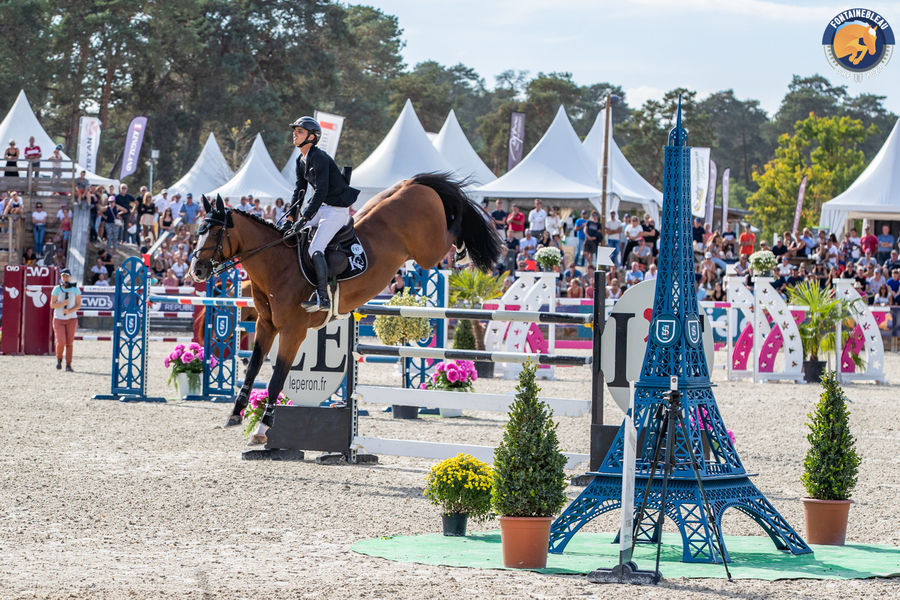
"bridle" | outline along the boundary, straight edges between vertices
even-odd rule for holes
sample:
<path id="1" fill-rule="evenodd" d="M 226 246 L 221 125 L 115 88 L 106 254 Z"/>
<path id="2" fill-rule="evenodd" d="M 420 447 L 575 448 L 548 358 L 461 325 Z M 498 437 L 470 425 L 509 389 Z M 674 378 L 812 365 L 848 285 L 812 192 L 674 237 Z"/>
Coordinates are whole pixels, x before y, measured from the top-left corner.
<path id="1" fill-rule="evenodd" d="M 199 236 L 207 233 L 211 228 L 216 226 L 220 227 L 216 240 L 216 245 L 208 259 L 200 259 L 200 253 L 208 250 L 208 245 L 195 250 L 191 255 L 199 264 L 208 261 L 213 267 L 210 277 L 216 276 L 235 267 L 244 260 L 264 250 L 285 242 L 284 238 L 279 238 L 239 255 L 233 254 L 233 246 L 228 230 L 234 226 L 231 209 L 226 208 L 224 212 L 214 211 L 207 214 L 198 230 Z M 228 244 L 230 258 L 226 258 L 223 249 L 226 239 Z"/>

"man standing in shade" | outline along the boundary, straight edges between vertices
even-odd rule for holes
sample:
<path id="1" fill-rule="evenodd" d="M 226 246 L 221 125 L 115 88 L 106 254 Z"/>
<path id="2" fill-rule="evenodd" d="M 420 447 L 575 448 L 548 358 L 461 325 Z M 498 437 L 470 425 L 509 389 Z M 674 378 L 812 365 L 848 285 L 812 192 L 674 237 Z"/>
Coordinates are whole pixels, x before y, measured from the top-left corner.
<path id="1" fill-rule="evenodd" d="M 539 199 L 535 199 L 534 204 L 534 209 L 529 212 L 528 216 L 529 228 L 532 234 L 538 239 L 540 239 L 546 229 L 547 212 L 542 208 L 542 204 Z"/>

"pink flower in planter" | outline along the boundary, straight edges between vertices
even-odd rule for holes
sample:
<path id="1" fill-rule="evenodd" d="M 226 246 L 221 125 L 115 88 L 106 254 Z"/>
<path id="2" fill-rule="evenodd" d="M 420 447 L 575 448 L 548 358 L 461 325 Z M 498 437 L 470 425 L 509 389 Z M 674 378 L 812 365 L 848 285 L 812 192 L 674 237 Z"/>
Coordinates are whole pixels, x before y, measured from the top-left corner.
<path id="1" fill-rule="evenodd" d="M 188 346 L 189 350 L 196 353 L 198 351 L 202 350 L 202 346 L 199 344 L 195 342 L 191 342 Z"/>
<path id="2" fill-rule="evenodd" d="M 188 351 L 182 354 L 181 359 L 182 363 L 186 365 L 190 363 L 195 359 L 194 354 Z"/>
<path id="3" fill-rule="evenodd" d="M 460 378 L 459 371 L 453 366 L 451 365 L 446 368 L 445 374 L 447 379 L 451 384 L 458 382 Z"/>
<path id="4" fill-rule="evenodd" d="M 164 366 L 167 368 L 169 368 L 170 364 L 170 358 L 168 357 L 166 357 L 163 362 L 164 362 Z"/>
<path id="5" fill-rule="evenodd" d="M 213 356 L 211 355 L 209 360 L 210 368 L 215 368 L 218 363 L 217 359 Z"/>
<path id="6" fill-rule="evenodd" d="M 443 362 L 439 362 L 436 366 L 435 370 L 437 374 L 438 373 L 444 372 L 447 366 L 447 363 Z"/>
<path id="7" fill-rule="evenodd" d="M 427 384 L 424 382 L 422 382 L 419 387 L 419 389 L 427 389 Z"/>

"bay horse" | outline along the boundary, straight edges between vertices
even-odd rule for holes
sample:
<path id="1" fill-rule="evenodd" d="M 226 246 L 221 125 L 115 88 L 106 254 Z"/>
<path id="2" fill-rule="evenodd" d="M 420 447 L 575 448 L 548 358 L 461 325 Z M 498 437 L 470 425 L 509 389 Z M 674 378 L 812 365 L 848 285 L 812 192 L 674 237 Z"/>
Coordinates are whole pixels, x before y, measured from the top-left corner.
<path id="1" fill-rule="evenodd" d="M 255 379 L 276 334 L 280 334 L 277 356 L 268 386 L 268 404 L 259 428 L 251 438 L 251 443 L 265 443 L 265 431 L 272 425 L 276 398 L 281 391 L 296 354 L 308 331 L 325 325 L 328 314 L 323 311 L 308 313 L 299 304 L 309 298 L 315 288 L 301 275 L 296 244 L 286 244 L 281 231 L 272 223 L 250 214 L 227 208 L 220 197 L 212 205 L 204 196 L 203 203 L 207 214 L 199 231 L 200 235 L 192 256 L 190 274 L 201 282 L 239 261 L 249 276 L 252 296 L 257 312 L 256 337 L 243 385 L 236 397 L 226 427 L 239 425 Z M 357 277 L 341 282 L 337 314 L 346 314 L 369 301 L 388 285 L 399 268 L 410 259 L 427 268 L 438 264 L 454 245 L 458 252 L 467 252 L 473 264 L 484 272 L 492 270 L 500 258 L 503 244 L 489 216 L 463 192 L 461 183 L 442 173 L 425 173 L 401 182 L 371 198 L 355 216 L 355 230 L 368 258 L 369 268 Z"/>

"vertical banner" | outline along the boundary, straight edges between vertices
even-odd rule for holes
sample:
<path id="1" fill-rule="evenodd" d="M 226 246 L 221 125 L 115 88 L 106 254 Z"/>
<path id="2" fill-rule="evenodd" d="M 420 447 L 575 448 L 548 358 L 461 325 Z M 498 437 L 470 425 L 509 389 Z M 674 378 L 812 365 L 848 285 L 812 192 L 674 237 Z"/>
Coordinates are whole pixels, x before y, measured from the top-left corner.
<path id="1" fill-rule="evenodd" d="M 714 214 L 714 207 L 716 194 L 717 180 L 717 168 L 716 164 L 713 160 L 709 160 L 709 178 L 706 209 L 705 212 L 705 223 L 712 225 Z"/>
<path id="2" fill-rule="evenodd" d="M 722 230 L 724 231 L 728 222 L 729 193 L 730 181 L 730 167 L 723 172 L 722 181 L 722 190 L 723 194 L 722 205 Z"/>
<path id="3" fill-rule="evenodd" d="M 690 154 L 691 160 L 691 214 L 696 217 L 703 218 L 705 217 L 709 179 L 710 148 L 691 148 Z"/>
<path id="4" fill-rule="evenodd" d="M 80 119 L 77 158 L 77 162 L 84 167 L 87 171 L 92 173 L 96 171 L 96 158 L 99 145 L 101 126 L 101 121 L 95 117 L 88 117 L 82 116 Z"/>
<path id="5" fill-rule="evenodd" d="M 317 146 L 333 158 L 335 157 L 345 117 L 315 110 L 314 117 L 319 123 L 322 129 L 322 136 Z"/>
<path id="6" fill-rule="evenodd" d="M 807 185 L 808 176 L 804 175 L 799 187 L 798 195 L 793 224 L 792 233 L 796 234 L 798 230 L 802 207 L 805 194 L 805 190 Z"/>
<path id="7" fill-rule="evenodd" d="M 519 112 L 512 112 L 511 116 L 508 146 L 508 159 L 507 170 L 511 170 L 522 160 L 523 155 L 525 128 L 525 113 Z"/>
<path id="8" fill-rule="evenodd" d="M 122 157 L 121 170 L 119 179 L 122 179 L 129 175 L 133 174 L 137 170 L 138 160 L 147 122 L 147 118 L 143 116 L 138 116 L 133 119 L 130 124 L 127 132 L 125 144 Z"/>

